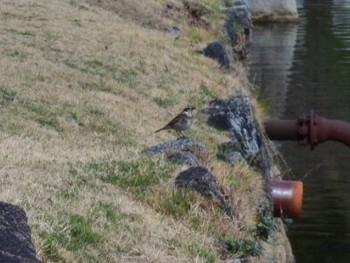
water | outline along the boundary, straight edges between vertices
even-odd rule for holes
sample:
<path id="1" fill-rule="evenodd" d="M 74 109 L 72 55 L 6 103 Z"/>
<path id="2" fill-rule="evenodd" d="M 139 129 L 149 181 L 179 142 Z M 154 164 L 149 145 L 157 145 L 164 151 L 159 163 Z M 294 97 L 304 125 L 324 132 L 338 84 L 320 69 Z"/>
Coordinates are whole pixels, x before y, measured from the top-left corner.
<path id="1" fill-rule="evenodd" d="M 256 85 L 261 87 L 261 94 L 262 100 L 268 101 L 270 114 L 275 117 L 293 119 L 313 109 L 320 115 L 333 119 L 340 119 L 350 122 L 350 1 L 344 0 L 305 0 L 298 2 L 299 8 L 300 20 L 297 25 L 271 25 L 255 29 L 251 46 L 251 79 Z M 290 226 L 288 233 L 298 263 L 320 263 L 325 262 L 350 263 L 350 148 L 338 143 L 330 142 L 320 145 L 312 152 L 307 148 L 302 148 L 294 142 L 282 143 L 280 149 L 293 172 L 294 178 L 304 181 L 304 203 L 302 218 Z"/>

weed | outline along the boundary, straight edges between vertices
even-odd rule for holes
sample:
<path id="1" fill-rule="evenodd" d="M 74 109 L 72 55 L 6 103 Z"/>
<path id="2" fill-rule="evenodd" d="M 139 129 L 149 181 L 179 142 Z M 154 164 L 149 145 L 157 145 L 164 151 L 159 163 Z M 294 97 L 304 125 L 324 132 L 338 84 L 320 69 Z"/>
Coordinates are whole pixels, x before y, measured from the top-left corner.
<path id="1" fill-rule="evenodd" d="M 57 195 L 60 198 L 72 200 L 73 199 L 77 199 L 79 195 L 78 193 L 78 189 L 74 187 L 73 189 L 73 187 L 71 188 L 63 189 L 58 192 Z"/>
<path id="2" fill-rule="evenodd" d="M 103 68 L 104 66 L 103 62 L 98 60 L 90 60 L 92 61 L 88 61 L 87 60 L 86 65 L 94 69 L 96 69 Z"/>
<path id="3" fill-rule="evenodd" d="M 92 231 L 92 225 L 90 221 L 84 217 L 79 215 L 78 215 L 73 214 L 68 217 L 68 220 L 70 228 L 70 238 L 68 248 L 70 250 L 77 250 L 89 244 L 93 244 L 98 242 L 100 238 L 97 234 Z"/>
<path id="4" fill-rule="evenodd" d="M 117 212 L 118 211 L 113 205 L 100 202 L 99 203 L 99 209 L 101 210 L 108 221 L 116 225 L 118 224 L 119 225 L 121 220 L 124 218 L 126 218 L 127 217 Z"/>
<path id="5" fill-rule="evenodd" d="M 191 206 L 194 201 L 196 197 L 194 193 L 193 192 L 185 191 L 178 191 L 174 190 L 169 196 L 164 196 L 160 202 L 160 212 L 164 214 L 171 215 L 176 219 L 180 219 L 184 217 L 188 212 L 190 210 Z"/>
<path id="6" fill-rule="evenodd" d="M 43 82 L 48 79 L 44 76 L 39 74 L 37 77 L 37 79 L 39 82 Z"/>
<path id="7" fill-rule="evenodd" d="M 154 98 L 154 100 L 158 106 L 162 107 L 163 108 L 167 108 L 175 105 L 176 103 L 176 99 L 174 98 L 163 98 L 158 97 Z"/>
<path id="8" fill-rule="evenodd" d="M 171 86 L 173 82 L 172 78 L 167 74 L 162 74 L 157 78 L 156 83 L 157 88 L 161 89 L 166 90 L 168 91 Z"/>
<path id="9" fill-rule="evenodd" d="M 14 101 L 15 98 L 17 94 L 16 91 L 14 91 L 8 90 L 2 87 L 0 87 L 0 104 L 1 104 Z"/>
<path id="10" fill-rule="evenodd" d="M 98 163 L 90 163 L 87 168 L 92 172 L 96 174 L 102 181 L 113 184 L 128 188 L 132 192 L 136 194 L 143 195 L 147 193 L 150 187 L 161 182 L 166 178 L 170 177 L 171 173 L 171 166 L 163 164 L 159 162 L 148 159 L 141 160 L 129 162 L 125 161 L 117 161 Z"/>
<path id="11" fill-rule="evenodd" d="M 213 91 L 209 90 L 209 88 L 203 83 L 201 83 L 200 88 L 201 94 L 212 99 L 214 99 L 218 98 L 218 95 Z"/>
<path id="12" fill-rule="evenodd" d="M 68 216 L 68 221 L 65 226 L 58 230 L 51 233 L 44 231 L 39 234 L 41 238 L 45 239 L 44 246 L 44 253 L 47 258 L 55 262 L 62 261 L 60 262 L 65 262 L 64 258 L 60 255 L 59 251 L 59 247 L 63 247 L 70 251 L 76 251 L 86 247 L 88 245 L 97 243 L 101 239 L 98 235 L 92 231 L 92 225 L 90 221 L 84 217 L 76 214 L 72 214 Z"/>
<path id="13" fill-rule="evenodd" d="M 116 134 L 116 133 L 120 134 L 121 132 L 121 128 L 120 128 L 118 123 L 113 122 L 109 119 L 101 118 L 94 118 L 94 119 L 87 123 L 87 127 L 89 127 L 92 131 L 100 133 L 107 133 Z M 117 138 L 120 139 L 126 139 L 124 138 Z"/>
<path id="14" fill-rule="evenodd" d="M 28 58 L 28 54 L 22 51 L 16 50 L 10 50 L 12 51 L 8 51 L 7 54 L 6 52 L 7 56 L 14 58 L 17 58 L 22 61 L 27 58 Z"/>
<path id="15" fill-rule="evenodd" d="M 271 210 L 266 207 L 265 208 L 259 209 L 257 214 L 257 218 L 256 233 L 257 237 L 265 241 L 266 241 L 269 237 L 276 229 L 275 221 L 272 214 Z"/>
<path id="16" fill-rule="evenodd" d="M 136 83 L 137 72 L 131 69 L 128 70 L 118 71 L 114 74 L 114 79 L 118 81 L 119 83 L 123 83 L 125 84 L 130 88 L 136 88 L 137 82 Z"/>
<path id="17" fill-rule="evenodd" d="M 82 89 L 87 90 L 91 90 L 89 91 L 96 90 L 97 90 L 105 92 L 111 92 L 112 90 L 112 88 L 110 84 L 109 86 L 109 81 L 110 77 L 106 78 L 102 76 L 101 75 L 98 82 L 86 82 L 81 84 Z"/>
<path id="18" fill-rule="evenodd" d="M 210 37 L 209 38 L 208 33 L 205 29 L 198 27 L 192 27 L 189 29 L 188 36 L 191 41 L 192 42 L 196 44 L 206 41 L 208 41 Z"/>
<path id="19" fill-rule="evenodd" d="M 194 215 L 190 216 L 189 220 L 193 229 L 198 230 L 200 228 L 201 218 L 197 215 Z"/>
<path id="20" fill-rule="evenodd" d="M 88 91 L 98 90 L 98 86 L 97 83 L 93 82 L 85 82 L 81 84 L 81 88 L 84 90 L 90 90 Z"/>
<path id="21" fill-rule="evenodd" d="M 103 211 L 104 209 L 106 219 L 114 224 L 117 224 L 119 222 L 120 218 L 118 218 L 114 208 L 110 205 L 103 205 Z"/>
<path id="22" fill-rule="evenodd" d="M 82 27 L 81 21 L 78 19 L 74 19 L 73 22 L 74 25 L 80 27 Z"/>
<path id="23" fill-rule="evenodd" d="M 52 117 L 48 118 L 41 118 L 37 119 L 37 122 L 43 127 L 47 127 L 52 129 L 58 132 L 62 132 L 63 130 L 63 129 L 60 125 L 56 118 Z"/>
<path id="24" fill-rule="evenodd" d="M 230 157 L 231 155 L 235 153 L 240 153 L 240 145 L 237 143 L 227 142 L 229 143 L 225 143 L 218 145 L 218 151 L 217 155 L 218 159 L 220 159 L 226 161 L 231 158 Z"/>
<path id="25" fill-rule="evenodd" d="M 231 238 L 227 238 L 225 242 L 226 249 L 230 252 L 234 254 L 238 254 L 242 256 L 258 256 L 262 255 L 263 251 L 263 248 L 259 242 L 251 240 L 245 239 L 236 239 L 232 237 Z"/>
<path id="26" fill-rule="evenodd" d="M 104 112 L 101 110 L 97 108 L 91 108 L 90 110 L 89 108 L 89 113 L 94 114 L 92 115 L 100 116 L 100 117 L 104 115 Z"/>
<path id="27" fill-rule="evenodd" d="M 59 39 L 59 37 L 58 33 L 51 31 L 45 31 L 44 33 L 45 39 L 46 41 L 53 42 Z M 60 48 L 55 50 L 61 52 Z"/>
<path id="28" fill-rule="evenodd" d="M 47 115 L 48 111 L 48 109 L 47 109 L 41 105 L 38 104 L 33 102 L 34 101 L 25 100 L 21 100 L 20 103 L 25 109 L 29 111 L 37 114 L 41 116 L 43 116 Z"/>
<path id="29" fill-rule="evenodd" d="M 230 175 L 226 177 L 228 185 L 234 189 L 240 188 L 239 187 L 241 183 L 235 175 Z"/>
<path id="30" fill-rule="evenodd" d="M 204 248 L 201 247 L 197 245 L 192 245 L 192 247 L 190 249 L 192 254 L 193 254 L 201 258 L 207 263 L 213 263 L 217 262 L 217 257 L 213 254 L 208 251 Z"/>
<path id="31" fill-rule="evenodd" d="M 2 125 L 3 129 L 7 128 L 6 130 L 10 132 L 11 134 L 15 135 L 19 135 L 23 134 L 23 133 L 26 128 L 26 126 L 21 123 L 6 123 L 6 127 L 5 125 Z"/>
<path id="32" fill-rule="evenodd" d="M 76 123 L 80 126 L 84 126 L 84 123 L 82 122 L 80 117 L 79 117 L 77 112 L 76 111 L 72 111 L 71 113 L 70 111 L 70 118 Z"/>
<path id="33" fill-rule="evenodd" d="M 268 101 L 270 100 L 266 98 L 267 96 L 268 95 L 261 94 L 259 97 L 258 95 L 256 99 L 259 109 L 263 115 L 267 115 L 271 113 L 273 110 L 271 105 L 273 105 L 275 104 L 270 102 L 272 101 Z"/>
<path id="34" fill-rule="evenodd" d="M 205 7 L 211 12 L 216 14 L 220 14 L 221 16 L 222 12 L 222 0 L 205 0 L 204 3 Z"/>
<path id="35" fill-rule="evenodd" d="M 8 32 L 14 34 L 25 36 L 35 37 L 37 35 L 33 32 L 27 31 L 21 31 L 13 29 L 7 29 L 9 30 L 5 30 Z"/>
<path id="36" fill-rule="evenodd" d="M 53 233 L 51 234 L 47 232 L 42 232 L 38 234 L 41 238 L 45 240 L 43 250 L 44 255 L 50 260 L 54 262 L 65 262 L 65 261 L 58 249 L 60 244 L 64 244 L 64 243 L 68 242 L 68 238 L 62 233 L 61 234 L 57 233 Z"/>
<path id="37" fill-rule="evenodd" d="M 232 0 L 224 0 L 222 1 L 225 7 L 227 7 L 227 8 L 232 6 Z"/>

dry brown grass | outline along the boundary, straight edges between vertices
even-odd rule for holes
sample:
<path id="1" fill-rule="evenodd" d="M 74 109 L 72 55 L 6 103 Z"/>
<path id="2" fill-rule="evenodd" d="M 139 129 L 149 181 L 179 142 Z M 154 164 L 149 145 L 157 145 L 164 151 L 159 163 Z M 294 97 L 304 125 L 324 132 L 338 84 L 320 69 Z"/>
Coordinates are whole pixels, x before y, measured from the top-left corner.
<path id="1" fill-rule="evenodd" d="M 193 202 L 182 219 L 165 212 L 160 201 L 171 197 L 173 193 L 172 184 L 174 177 L 183 167 L 143 158 L 142 148 L 173 138 L 173 134 L 166 132 L 154 134 L 154 130 L 160 127 L 185 106 L 191 104 L 201 109 L 214 93 L 221 97 L 246 91 L 239 71 L 226 74 L 219 69 L 216 63 L 198 54 L 198 38 L 208 40 L 214 36 L 212 32 L 187 26 L 182 14 L 164 15 L 165 0 L 142 1 L 98 1 L 58 0 L 29 1 L 25 0 L 6 0 L 1 3 L 0 18 L 0 67 L 1 71 L 0 92 L 0 156 L 1 200 L 23 206 L 27 212 L 39 258 L 47 262 L 209 262 L 221 261 L 218 240 L 231 234 L 244 238 L 250 235 L 248 229 L 254 225 L 258 197 L 262 194 L 260 176 L 244 166 L 233 168 L 213 161 L 211 165 L 221 184 L 233 187 L 228 190 L 237 213 L 234 222 L 224 217 L 219 207 L 195 195 L 188 195 Z M 103 172 L 121 172 L 125 164 L 135 165 L 138 174 L 148 173 L 152 181 L 152 175 L 164 171 L 169 173 L 160 181 L 146 188 L 146 195 L 133 192 L 130 185 L 106 181 Z M 212 130 L 210 135 L 203 130 L 205 124 L 199 120 L 190 134 L 204 140 L 213 156 L 217 142 L 223 135 Z M 185 36 L 176 41 L 167 28 L 177 24 L 184 28 Z M 75 234 L 76 220 L 87 229 L 81 236 Z M 216 12 L 212 16 L 220 19 Z"/>

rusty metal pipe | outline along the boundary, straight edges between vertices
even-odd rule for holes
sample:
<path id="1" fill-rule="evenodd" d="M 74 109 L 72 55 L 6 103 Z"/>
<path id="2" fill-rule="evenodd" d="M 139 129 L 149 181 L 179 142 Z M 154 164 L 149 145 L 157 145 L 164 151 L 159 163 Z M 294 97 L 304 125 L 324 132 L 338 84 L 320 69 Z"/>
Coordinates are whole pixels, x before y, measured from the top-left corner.
<path id="1" fill-rule="evenodd" d="M 317 144 L 329 141 L 335 141 L 340 142 L 350 147 L 350 123 L 339 120 L 329 120 L 323 117 L 318 116 L 312 110 L 309 116 L 302 116 L 295 120 L 268 120 L 264 122 L 264 125 L 266 133 L 271 140 L 293 140 L 298 141 L 300 145 L 310 145 L 312 151 Z"/>
<path id="2" fill-rule="evenodd" d="M 264 122 L 265 131 L 268 136 L 271 140 L 291 140 L 293 140 L 291 141 L 303 139 L 302 138 L 298 132 L 298 124 L 297 120 L 268 120 Z"/>
<path id="3" fill-rule="evenodd" d="M 328 120 L 324 118 L 320 117 L 318 119 L 318 124 L 320 128 L 317 131 L 315 135 L 318 140 L 317 143 L 322 143 L 328 141 L 336 141 L 344 144 L 350 147 L 350 123 L 344 122 L 346 121 L 334 120 Z"/>
<path id="4" fill-rule="evenodd" d="M 303 196 L 303 182 L 299 181 L 274 180 L 269 182 L 269 186 L 271 190 L 272 200 L 273 198 L 273 211 L 274 217 L 278 217 L 295 219 L 299 219 L 301 215 L 302 210 Z"/>

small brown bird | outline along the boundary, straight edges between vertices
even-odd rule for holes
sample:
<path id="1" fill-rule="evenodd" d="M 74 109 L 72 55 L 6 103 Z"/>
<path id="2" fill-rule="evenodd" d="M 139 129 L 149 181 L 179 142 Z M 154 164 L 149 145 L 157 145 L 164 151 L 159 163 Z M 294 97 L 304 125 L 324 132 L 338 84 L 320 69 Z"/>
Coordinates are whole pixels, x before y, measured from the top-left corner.
<path id="1" fill-rule="evenodd" d="M 192 111 L 196 109 L 194 108 L 196 107 L 188 106 L 179 114 L 174 118 L 167 124 L 162 128 L 154 132 L 157 132 L 168 129 L 172 129 L 176 131 L 181 137 L 185 137 L 182 132 L 183 131 L 187 130 L 192 124 L 193 120 Z"/>

